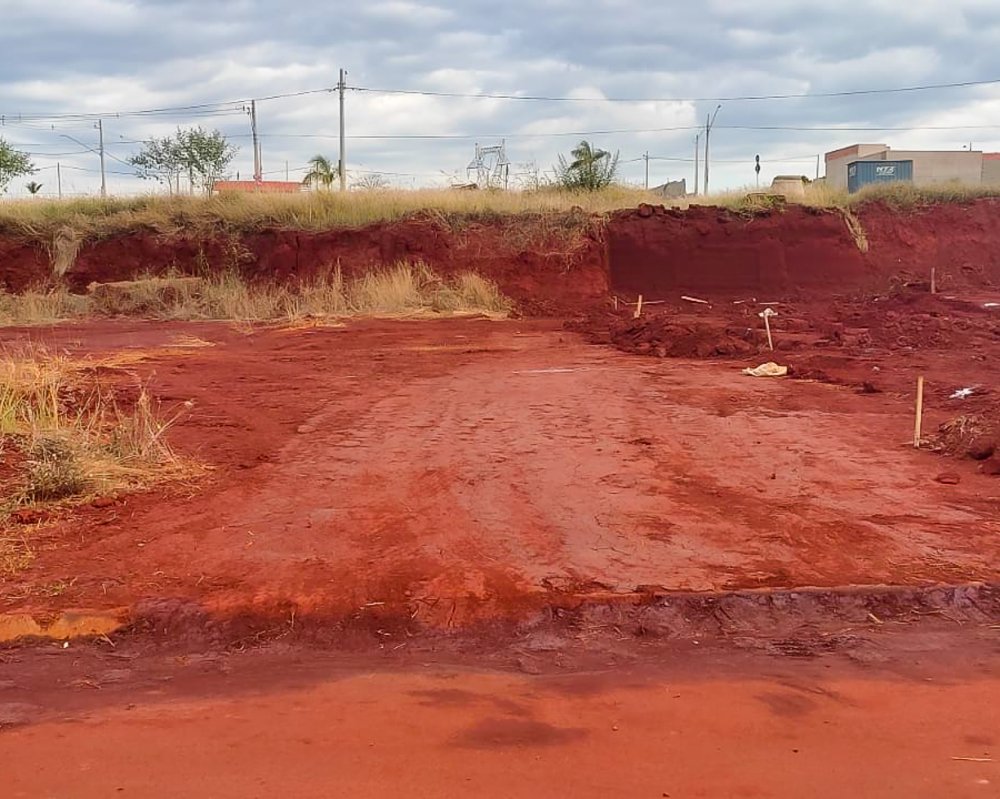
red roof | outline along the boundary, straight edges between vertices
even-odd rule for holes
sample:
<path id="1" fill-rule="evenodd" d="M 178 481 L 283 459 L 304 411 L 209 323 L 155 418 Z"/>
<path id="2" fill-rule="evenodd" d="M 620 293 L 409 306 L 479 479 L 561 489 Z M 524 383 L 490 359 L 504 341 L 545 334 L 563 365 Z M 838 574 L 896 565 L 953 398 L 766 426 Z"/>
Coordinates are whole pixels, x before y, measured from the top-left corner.
<path id="1" fill-rule="evenodd" d="M 273 193 L 296 193 L 304 190 L 303 184 L 299 182 L 287 181 L 263 181 L 242 180 L 238 181 L 216 181 L 212 189 L 216 192 L 250 192 Z"/>
<path id="2" fill-rule="evenodd" d="M 991 161 L 1000 160 L 1000 153 L 983 153 L 983 159 Z"/>

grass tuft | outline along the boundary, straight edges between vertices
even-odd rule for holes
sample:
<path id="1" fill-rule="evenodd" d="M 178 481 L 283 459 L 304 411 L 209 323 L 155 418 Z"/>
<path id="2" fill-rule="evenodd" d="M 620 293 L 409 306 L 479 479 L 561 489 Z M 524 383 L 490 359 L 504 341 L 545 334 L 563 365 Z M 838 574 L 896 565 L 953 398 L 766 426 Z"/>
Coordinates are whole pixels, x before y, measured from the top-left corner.
<path id="1" fill-rule="evenodd" d="M 82 468 L 76 451 L 70 442 L 60 437 L 45 435 L 37 435 L 28 450 L 26 484 L 23 497 L 28 502 L 60 500 L 83 493 L 88 483 L 87 478 Z"/>
<path id="2" fill-rule="evenodd" d="M 0 325 L 25 325 L 48 324 L 61 320 L 84 315 L 89 311 L 89 304 L 85 298 L 71 293 L 64 289 L 60 288 L 44 291 L 32 290 L 16 295 L 0 291 Z"/>
<path id="3" fill-rule="evenodd" d="M 0 487 L 0 511 L 29 503 L 57 501 L 93 492 L 108 493 L 188 472 L 190 467 L 174 454 L 164 436 L 177 417 L 164 419 L 145 389 L 140 389 L 137 400 L 129 407 L 120 407 L 112 391 L 98 384 L 91 364 L 53 355 L 41 348 L 0 352 L 0 450 L 23 453 L 21 479 Z"/>
<path id="4" fill-rule="evenodd" d="M 438 292 L 438 287 L 442 285 L 431 270 L 421 265 L 414 267 L 407 265 L 399 265 L 393 268 L 369 272 L 354 281 L 348 291 L 348 304 L 355 312 L 374 314 L 397 313 L 419 309 L 425 305 L 424 297 L 431 297 Z M 433 307 L 433 299 L 429 302 Z"/>

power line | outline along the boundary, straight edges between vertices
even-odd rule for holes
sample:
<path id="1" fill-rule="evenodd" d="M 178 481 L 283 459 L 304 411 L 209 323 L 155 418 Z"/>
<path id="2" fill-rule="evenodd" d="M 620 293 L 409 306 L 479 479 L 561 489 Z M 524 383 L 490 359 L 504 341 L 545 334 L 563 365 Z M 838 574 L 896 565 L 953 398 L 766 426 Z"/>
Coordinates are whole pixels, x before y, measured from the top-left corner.
<path id="1" fill-rule="evenodd" d="M 597 102 L 630 103 L 665 102 L 674 103 L 761 101 L 881 95 L 985 86 L 1000 84 L 1000 78 L 992 79 L 894 87 L 821 92 L 699 97 L 579 97 L 502 93 L 464 93 L 427 90 L 345 86 L 346 90 L 361 93 L 473 99 L 490 99 L 524 101 L 590 103 Z M 212 115 L 222 113 L 243 113 L 242 106 L 254 99 L 258 101 L 270 101 L 335 92 L 337 87 L 323 87 L 296 91 L 277 93 L 258 97 L 144 109 L 92 112 L 31 113 L 0 114 L 0 125 L 45 121 L 91 121 L 101 118 L 121 118 L 166 115 Z"/>
<path id="2" fill-rule="evenodd" d="M 793 163 L 809 161 L 810 162 L 815 161 L 817 153 L 807 155 L 791 157 L 761 157 L 762 163 Z M 695 159 L 688 157 L 655 156 L 651 155 L 648 157 L 650 161 L 659 161 L 689 163 L 694 163 Z M 746 164 L 749 159 L 717 159 L 713 158 L 713 163 L 736 164 Z M 630 163 L 645 160 L 641 157 L 624 161 L 619 163 Z M 749 162 L 752 162 L 752 157 Z"/>
<path id="3" fill-rule="evenodd" d="M 350 134 L 346 138 L 356 140 L 465 140 L 503 138 L 541 138 L 575 136 L 614 135 L 694 131 L 701 131 L 704 125 L 679 125 L 666 127 L 646 128 L 534 132 L 489 132 L 449 134 Z M 715 124 L 714 129 L 756 131 L 837 132 L 889 132 L 987 130 L 1000 130 L 1000 123 L 980 125 L 924 126 L 790 126 L 768 125 L 729 125 Z M 293 134 L 271 133 L 261 134 L 261 138 L 313 139 L 330 140 L 339 138 L 336 134 Z M 247 138 L 251 134 L 231 134 L 226 138 Z M 117 144 L 132 143 L 143 143 L 140 141 L 121 141 Z"/>
<path id="4" fill-rule="evenodd" d="M 902 93 L 982 86 L 1000 84 L 1000 78 L 993 79 L 874 89 L 862 89 L 827 92 L 729 96 L 693 97 L 604 97 L 594 98 L 498 93 L 464 93 L 409 89 L 392 89 L 365 87 L 347 87 L 350 91 L 370 93 L 397 95 L 412 95 L 451 98 L 511 100 L 553 102 L 604 102 L 627 103 L 667 102 L 676 103 L 757 101 L 796 99 L 825 98 Z"/>
<path id="5" fill-rule="evenodd" d="M 46 114 L 42 113 L 6 114 L 0 115 L 0 125 L 53 120 L 60 121 L 92 121 L 102 117 L 106 119 L 165 115 L 184 115 L 188 116 L 224 114 L 225 113 L 242 114 L 243 110 L 241 106 L 254 100 L 267 101 L 298 97 L 335 91 L 331 88 L 314 89 L 268 95 L 261 97 L 188 105 L 126 111 L 98 112 L 70 112 Z"/>
<path id="6" fill-rule="evenodd" d="M 574 136 L 613 135 L 697 131 L 703 130 L 704 125 L 681 125 L 652 128 L 615 129 L 546 132 L 523 132 L 456 134 L 355 134 L 347 137 L 356 140 L 463 140 L 501 138 L 540 138 Z M 946 131 L 973 130 L 1000 130 L 1000 124 L 983 125 L 866 127 L 820 126 L 726 125 L 716 124 L 715 129 L 756 131 L 837 132 Z M 315 138 L 335 138 L 331 136 L 315 135 Z M 270 134 L 277 137 L 282 134 Z"/>

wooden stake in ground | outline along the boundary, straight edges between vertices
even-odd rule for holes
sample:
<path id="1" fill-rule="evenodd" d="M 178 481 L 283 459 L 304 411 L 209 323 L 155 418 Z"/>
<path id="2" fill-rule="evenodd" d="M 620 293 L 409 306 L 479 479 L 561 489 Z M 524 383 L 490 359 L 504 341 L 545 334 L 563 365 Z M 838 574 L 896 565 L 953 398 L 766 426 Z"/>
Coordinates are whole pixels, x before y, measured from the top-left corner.
<path id="1" fill-rule="evenodd" d="M 769 349 L 772 351 L 774 350 L 772 335 L 769 322 L 770 317 L 778 315 L 772 308 L 764 308 L 766 309 L 758 314 L 764 321 L 768 342 Z"/>
<path id="2" fill-rule="evenodd" d="M 924 378 L 922 375 L 917 377 L 917 386 L 915 410 L 915 416 L 914 437 L 913 444 L 914 448 L 919 448 L 921 443 L 922 433 L 922 420 L 924 387 Z"/>
<path id="3" fill-rule="evenodd" d="M 636 309 L 634 313 L 634 318 L 636 319 L 640 318 L 642 310 L 643 300 L 643 295 L 639 293 L 637 302 Z"/>
<path id="4" fill-rule="evenodd" d="M 936 268 L 932 266 L 930 274 L 930 290 L 931 294 L 937 294 L 936 285 Z"/>
<path id="5" fill-rule="evenodd" d="M 619 301 L 617 295 L 613 295 L 613 306 L 615 311 L 618 311 Z"/>

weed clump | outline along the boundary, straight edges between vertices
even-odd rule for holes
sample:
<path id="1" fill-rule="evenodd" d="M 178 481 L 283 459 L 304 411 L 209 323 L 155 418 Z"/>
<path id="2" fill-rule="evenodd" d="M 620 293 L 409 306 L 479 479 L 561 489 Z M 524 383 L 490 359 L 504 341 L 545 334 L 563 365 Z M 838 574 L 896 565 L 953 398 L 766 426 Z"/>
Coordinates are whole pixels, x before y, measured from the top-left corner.
<path id="1" fill-rule="evenodd" d="M 59 501 L 93 492 L 112 492 L 125 488 L 136 487 L 190 471 L 190 467 L 174 454 L 165 437 L 178 415 L 164 417 L 143 387 L 139 390 L 137 399 L 124 407 L 116 401 L 114 390 L 97 382 L 92 364 L 48 353 L 41 347 L 0 352 L 0 453 L 7 451 L 16 455 L 16 479 L 7 479 L 0 487 L 0 514 L 23 504 Z"/>
<path id="2" fill-rule="evenodd" d="M 34 440 L 28 452 L 26 485 L 24 490 L 25 500 L 32 502 L 60 500 L 83 493 L 87 486 L 87 479 L 76 453 L 69 442 L 61 438 L 49 436 L 40 436 Z"/>

